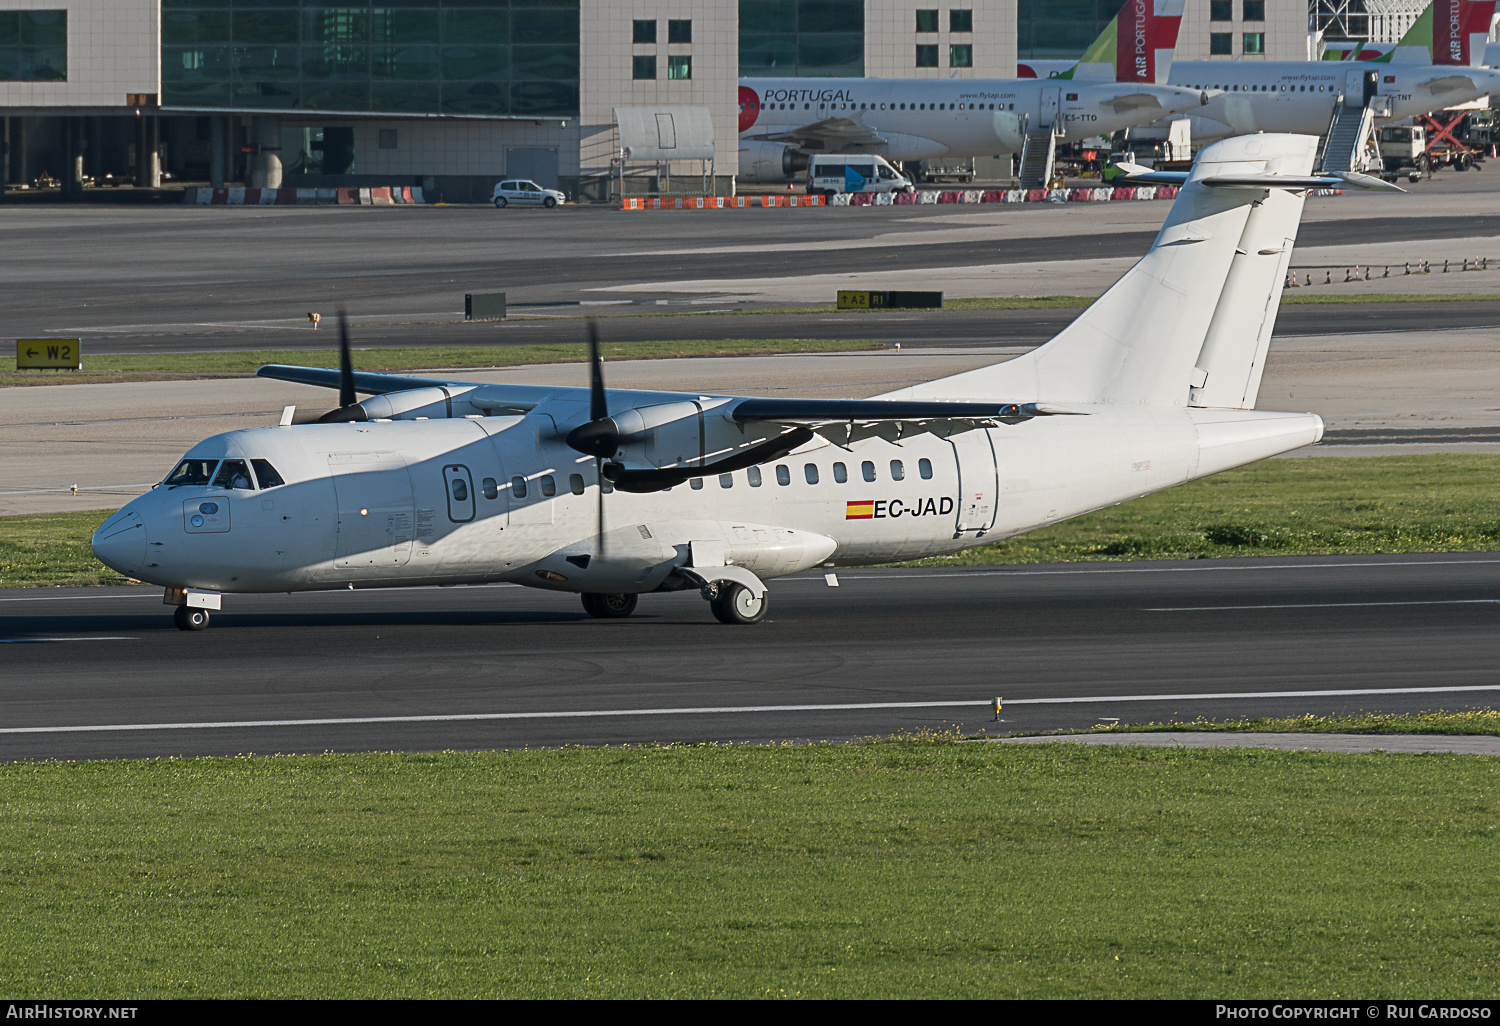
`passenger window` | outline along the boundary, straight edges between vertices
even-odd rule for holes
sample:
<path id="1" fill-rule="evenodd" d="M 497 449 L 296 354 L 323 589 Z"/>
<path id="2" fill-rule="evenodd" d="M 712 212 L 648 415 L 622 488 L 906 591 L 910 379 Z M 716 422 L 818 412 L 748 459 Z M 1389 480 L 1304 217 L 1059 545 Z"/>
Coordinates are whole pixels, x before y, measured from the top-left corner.
<path id="1" fill-rule="evenodd" d="M 785 465 L 777 465 L 776 470 L 777 481 L 779 485 L 786 486 L 790 484 L 790 477 L 789 468 Z"/>
<path id="2" fill-rule="evenodd" d="M 267 460 L 261 459 L 252 459 L 251 463 L 259 483 L 259 488 L 264 489 L 279 486 L 285 483 L 283 478 Z"/>
<path id="3" fill-rule="evenodd" d="M 703 478 L 692 478 L 689 483 L 691 488 L 694 490 L 701 490 L 703 487 Z"/>
<path id="4" fill-rule="evenodd" d="M 762 484 L 762 475 L 759 467 L 753 466 L 747 469 L 747 476 L 748 482 L 751 487 L 760 487 Z"/>
<path id="5" fill-rule="evenodd" d="M 244 460 L 225 460 L 221 465 L 218 473 L 213 482 L 213 487 L 228 489 L 254 489 L 254 485 L 250 477 L 249 468 Z"/>
<path id="6" fill-rule="evenodd" d="M 487 477 L 481 481 L 482 492 L 485 498 L 492 501 L 498 497 L 498 487 L 496 479 Z"/>
<path id="7" fill-rule="evenodd" d="M 847 467 L 841 462 L 835 462 L 833 465 L 833 474 L 835 482 L 843 484 L 847 482 Z"/>
<path id="8" fill-rule="evenodd" d="M 556 493 L 556 483 L 553 475 L 544 475 L 540 480 L 540 486 L 543 497 L 553 497 Z"/>
<path id="9" fill-rule="evenodd" d="M 585 491 L 585 486 L 583 477 L 579 474 L 571 474 L 569 479 L 570 491 L 575 495 L 583 495 Z"/>
<path id="10" fill-rule="evenodd" d="M 521 476 L 515 476 L 512 480 L 512 493 L 515 498 L 525 498 L 528 493 L 527 484 L 525 478 Z"/>
<path id="11" fill-rule="evenodd" d="M 932 465 L 930 460 L 922 457 L 919 461 L 919 474 L 923 480 L 928 480 L 932 479 L 933 473 Z"/>
<path id="12" fill-rule="evenodd" d="M 218 460 L 184 459 L 165 480 L 166 486 L 189 485 L 207 485 L 213 478 L 213 472 L 218 463 Z"/>
<path id="13" fill-rule="evenodd" d="M 890 463 L 890 471 L 893 480 L 900 481 L 904 480 L 904 468 L 901 460 L 892 460 Z"/>
<path id="14" fill-rule="evenodd" d="M 819 472 L 816 465 L 809 463 L 804 466 L 805 479 L 809 485 L 816 485 L 819 481 Z"/>
<path id="15" fill-rule="evenodd" d="M 468 488 L 465 482 L 457 478 L 451 479 L 451 486 L 453 498 L 456 502 L 467 502 L 469 498 Z"/>
<path id="16" fill-rule="evenodd" d="M 873 462 L 869 461 L 863 461 L 861 467 L 863 480 L 867 482 L 874 482 L 876 478 L 875 468 Z"/>
<path id="17" fill-rule="evenodd" d="M 719 482 L 722 489 L 730 489 L 733 485 L 733 481 L 732 474 L 723 474 L 719 476 Z"/>

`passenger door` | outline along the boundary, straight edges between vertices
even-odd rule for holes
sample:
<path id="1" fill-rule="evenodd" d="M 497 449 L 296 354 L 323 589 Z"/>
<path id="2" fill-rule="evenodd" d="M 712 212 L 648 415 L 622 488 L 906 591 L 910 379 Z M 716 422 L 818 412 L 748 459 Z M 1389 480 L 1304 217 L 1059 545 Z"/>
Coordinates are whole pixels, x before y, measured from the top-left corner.
<path id="1" fill-rule="evenodd" d="M 957 519 L 954 529 L 960 533 L 988 531 L 995 524 L 998 502 L 998 471 L 993 447 L 988 430 L 978 429 L 953 435 L 948 440 L 954 449 L 958 467 L 959 490 L 956 506 Z"/>

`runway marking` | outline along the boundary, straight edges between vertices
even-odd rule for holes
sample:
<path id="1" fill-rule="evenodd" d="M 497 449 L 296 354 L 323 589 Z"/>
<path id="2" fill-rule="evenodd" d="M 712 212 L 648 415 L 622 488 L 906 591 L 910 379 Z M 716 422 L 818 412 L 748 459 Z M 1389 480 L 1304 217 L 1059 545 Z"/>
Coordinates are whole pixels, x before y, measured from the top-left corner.
<path id="1" fill-rule="evenodd" d="M 1050 570 L 1022 570 L 1004 569 L 945 573 L 879 574 L 867 574 L 851 573 L 850 580 L 943 578 L 948 577 L 962 578 L 988 576 L 1039 576 L 1073 574 L 1107 574 L 1246 571 L 1364 567 L 1385 567 L 1488 564 L 1500 563 L 1500 559 L 1487 558 L 1381 562 L 1377 561 L 1319 564 L 1315 563 L 1220 566 L 1085 568 L 1074 568 Z M 790 577 L 779 579 L 785 582 L 822 582 L 822 576 L 814 577 Z"/>
<path id="2" fill-rule="evenodd" d="M 0 728 L 0 735 L 43 733 L 219 729 L 396 723 L 419 723 L 545 719 L 575 719 L 644 716 L 718 715 L 779 712 L 851 711 L 893 709 L 991 708 L 993 699 L 978 700 L 817 704 L 522 712 L 228 721 L 18 727 Z M 1005 699 L 1004 705 L 1097 704 L 1273 698 L 1335 697 L 1500 691 L 1500 685 L 1465 686 L 1391 689 L 1357 689 L 1302 691 L 1106 696 Z"/>
<path id="3" fill-rule="evenodd" d="M 1147 607 L 1143 611 L 1163 612 L 1286 609 L 1364 607 L 1432 605 L 1463 604 L 1500 604 L 1500 599 L 1470 599 L 1466 600 L 1423 600 L 1376 602 L 1314 603 L 1180 607 Z"/>
<path id="4" fill-rule="evenodd" d="M 62 642 L 103 641 L 108 640 L 139 640 L 138 638 L 123 636 L 100 636 L 94 637 L 10 638 L 0 638 L 0 644 L 16 644 Z"/>

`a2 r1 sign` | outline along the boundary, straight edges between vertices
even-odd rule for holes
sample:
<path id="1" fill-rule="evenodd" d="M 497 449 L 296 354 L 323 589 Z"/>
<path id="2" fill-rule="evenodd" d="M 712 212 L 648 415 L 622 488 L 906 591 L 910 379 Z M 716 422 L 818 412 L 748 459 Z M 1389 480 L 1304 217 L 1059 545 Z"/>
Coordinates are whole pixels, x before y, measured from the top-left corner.
<path id="1" fill-rule="evenodd" d="M 81 348 L 79 339 L 16 339 L 16 369 L 81 369 Z"/>

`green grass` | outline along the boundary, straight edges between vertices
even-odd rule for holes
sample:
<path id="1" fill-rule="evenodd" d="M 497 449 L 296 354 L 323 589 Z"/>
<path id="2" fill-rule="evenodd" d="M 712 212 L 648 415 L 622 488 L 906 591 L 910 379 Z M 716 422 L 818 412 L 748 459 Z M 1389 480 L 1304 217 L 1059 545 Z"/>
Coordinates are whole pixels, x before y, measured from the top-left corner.
<path id="1" fill-rule="evenodd" d="M 1500 550 L 1500 454 L 1433 454 L 1417 456 L 1268 460 L 1174 488 L 1006 541 L 911 565 L 975 565 L 1096 560 Z M 87 539 L 109 513 L 0 517 L 0 587 L 101 583 L 120 580 L 93 558 Z"/>
<path id="2" fill-rule="evenodd" d="M 1120 723 L 1084 731 L 1064 731 L 1059 733 L 1177 732 L 1186 731 L 1231 732 L 1394 734 L 1459 735 L 1500 735 L 1500 710 L 1485 708 L 1453 712 L 1441 711 L 1410 714 L 1360 713 L 1319 716 L 1311 714 L 1283 718 L 1267 717 L 1221 720 L 1200 719 L 1160 723 Z"/>
<path id="3" fill-rule="evenodd" d="M 122 579 L 119 574 L 103 566 L 94 556 L 89 543 L 93 533 L 114 511 L 104 510 L 64 513 L 0 517 L 0 587 L 57 586 L 77 586 L 120 583 Z"/>
<path id="4" fill-rule="evenodd" d="M 69 383 L 92 380 L 98 375 L 120 378 L 131 375 L 249 375 L 266 363 L 283 363 L 306 366 L 338 366 L 337 349 L 322 350 L 264 350 L 118 356 L 84 356 L 85 372 L 16 371 L 14 357 L 0 358 L 0 385 Z M 503 367 L 545 363 L 583 362 L 587 353 L 581 340 L 579 344 L 453 347 L 398 347 L 355 350 L 353 355 L 356 371 L 404 371 L 423 368 Z M 756 339 L 752 340 L 702 340 L 605 343 L 600 348 L 605 359 L 613 360 L 755 355 L 783 353 L 858 351 L 885 347 L 859 340 Z"/>
<path id="5" fill-rule="evenodd" d="M 589 997 L 1496 998 L 1500 993 L 1500 921 L 1493 898 L 1493 867 L 1500 852 L 1500 761 L 1482 757 L 996 745 L 934 739 L 801 747 L 686 746 L 542 751 L 11 764 L 0 768 L 0 974 L 8 998 L 309 997 Z"/>
<path id="6" fill-rule="evenodd" d="M 1432 454 L 1428 455 L 1268 460 L 1167 490 L 1012 539 L 917 565 L 974 565 L 1065 561 L 1324 554 L 1477 551 L 1500 550 L 1500 454 Z"/>

